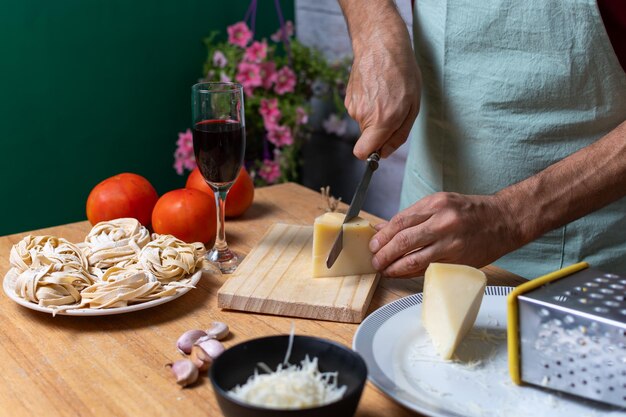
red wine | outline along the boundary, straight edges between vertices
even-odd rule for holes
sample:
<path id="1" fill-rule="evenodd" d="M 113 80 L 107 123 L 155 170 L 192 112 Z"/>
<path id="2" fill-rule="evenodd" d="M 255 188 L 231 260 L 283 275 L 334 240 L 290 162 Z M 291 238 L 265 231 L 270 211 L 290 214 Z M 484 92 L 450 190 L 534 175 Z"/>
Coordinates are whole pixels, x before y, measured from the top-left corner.
<path id="1" fill-rule="evenodd" d="M 243 160 L 245 148 L 245 132 L 240 123 L 232 120 L 205 120 L 195 124 L 193 131 L 193 144 L 196 162 L 202 175 L 207 181 L 218 184 L 226 184 L 235 180 L 240 170 Z"/>

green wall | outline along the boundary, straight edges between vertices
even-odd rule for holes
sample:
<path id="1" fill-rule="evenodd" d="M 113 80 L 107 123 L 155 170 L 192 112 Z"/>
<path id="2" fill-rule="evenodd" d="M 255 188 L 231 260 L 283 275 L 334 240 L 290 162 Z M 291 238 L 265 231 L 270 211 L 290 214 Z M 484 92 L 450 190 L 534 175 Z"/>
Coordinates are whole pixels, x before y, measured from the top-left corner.
<path id="1" fill-rule="evenodd" d="M 13 233 L 85 219 L 85 202 L 91 188 L 103 179 L 121 172 L 135 172 L 148 178 L 160 193 L 183 186 L 185 178 L 177 175 L 172 167 L 177 132 L 190 126 L 190 86 L 200 77 L 205 54 L 202 39 L 215 29 L 225 33 L 226 26 L 242 19 L 248 6 L 248 0 L 215 1 L 205 0 L 21 0 L 0 3 L 0 176 L 1 180 L 0 235 Z M 269 36 L 278 26 L 272 0 L 260 0 L 256 31 L 261 36 Z M 293 1 L 281 1 L 285 18 L 293 20 Z"/>

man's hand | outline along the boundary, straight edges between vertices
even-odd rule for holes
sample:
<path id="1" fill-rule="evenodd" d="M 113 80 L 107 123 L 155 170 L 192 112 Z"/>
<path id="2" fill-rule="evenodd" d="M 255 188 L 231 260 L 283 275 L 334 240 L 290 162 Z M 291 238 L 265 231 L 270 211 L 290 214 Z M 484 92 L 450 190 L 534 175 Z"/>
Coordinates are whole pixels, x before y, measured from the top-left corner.
<path id="1" fill-rule="evenodd" d="M 482 196 L 440 192 L 426 197 L 396 215 L 388 223 L 377 226 L 378 231 L 370 241 L 370 248 L 374 254 L 372 264 L 387 277 L 412 277 L 422 275 L 431 262 L 457 263 L 479 267 L 483 267 L 519 246 L 516 227 L 510 219 L 507 208 L 498 196 Z"/>
<path id="2" fill-rule="evenodd" d="M 349 114 L 359 123 L 361 135 L 354 148 L 354 154 L 360 159 L 366 159 L 372 152 L 380 150 L 383 158 L 388 156 L 405 142 L 419 110 L 421 89 L 421 75 L 414 56 L 406 26 L 399 14 L 393 1 L 369 0 L 339 0 L 347 21 L 352 41 L 354 59 L 346 94 L 345 103 Z"/>

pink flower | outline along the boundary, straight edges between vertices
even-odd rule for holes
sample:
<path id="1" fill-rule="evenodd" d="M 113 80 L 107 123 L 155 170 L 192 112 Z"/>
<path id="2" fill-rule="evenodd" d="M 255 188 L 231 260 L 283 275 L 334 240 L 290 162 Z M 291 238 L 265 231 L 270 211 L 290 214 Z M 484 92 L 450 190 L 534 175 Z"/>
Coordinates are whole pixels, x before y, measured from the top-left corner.
<path id="1" fill-rule="evenodd" d="M 274 160 L 265 159 L 261 167 L 258 172 L 258 175 L 263 179 L 269 184 L 275 183 L 280 177 L 280 165 L 278 161 Z"/>
<path id="2" fill-rule="evenodd" d="M 188 129 L 184 132 L 178 133 L 177 148 L 174 154 L 175 161 L 174 168 L 179 175 L 182 175 L 185 169 L 192 171 L 196 166 L 195 158 L 193 148 L 193 138 L 191 130 Z"/>
<path id="3" fill-rule="evenodd" d="M 217 52 L 216 50 L 213 56 L 213 62 L 214 66 L 221 68 L 223 68 L 227 65 L 228 61 L 226 57 L 222 52 L 218 50 Z"/>
<path id="4" fill-rule="evenodd" d="M 260 74 L 260 68 L 259 64 L 246 62 L 241 62 L 238 66 L 238 73 L 236 76 L 236 80 L 243 86 L 245 94 L 250 97 L 254 88 L 260 86 L 262 82 Z"/>
<path id="5" fill-rule="evenodd" d="M 287 38 L 293 36 L 294 32 L 294 27 L 293 22 L 289 21 L 288 20 L 285 24 L 285 34 Z M 275 42 L 280 42 L 282 39 L 282 35 L 280 27 L 277 32 L 276 32 L 270 36 L 271 40 Z"/>
<path id="6" fill-rule="evenodd" d="M 293 138 L 292 133 L 289 127 L 281 125 L 275 125 L 272 129 L 268 131 L 267 138 L 270 142 L 279 147 L 285 146 L 293 144 Z"/>
<path id="7" fill-rule="evenodd" d="M 271 99 L 262 99 L 259 111 L 263 119 L 265 128 L 269 131 L 274 129 L 277 125 L 281 117 L 281 113 L 278 107 L 278 101 L 275 97 Z"/>
<path id="8" fill-rule="evenodd" d="M 296 124 L 301 125 L 306 124 L 308 121 L 308 114 L 306 110 L 302 107 L 298 106 L 296 109 Z"/>
<path id="9" fill-rule="evenodd" d="M 277 94 L 282 95 L 288 92 L 293 92 L 296 84 L 296 77 L 294 72 L 290 68 L 285 66 L 279 70 L 276 74 L 275 84 L 274 89 Z"/>
<path id="10" fill-rule="evenodd" d="M 262 87 L 267 90 L 271 88 L 276 78 L 276 66 L 275 62 L 270 61 L 264 62 L 260 64 L 261 69 Z"/>
<path id="11" fill-rule="evenodd" d="M 252 38 L 253 34 L 249 29 L 245 22 L 239 22 L 227 27 L 227 31 L 229 36 L 228 41 L 229 43 L 245 48 L 248 43 Z"/>
<path id="12" fill-rule="evenodd" d="M 246 49 L 243 58 L 245 61 L 258 63 L 265 59 L 267 55 L 267 44 L 265 41 L 261 42 L 255 41 Z"/>
<path id="13" fill-rule="evenodd" d="M 230 83 L 232 81 L 230 77 L 225 73 L 223 71 L 221 72 L 220 73 L 220 82 Z"/>
<path id="14" fill-rule="evenodd" d="M 332 113 L 330 117 L 323 122 L 323 126 L 326 132 L 330 134 L 335 134 L 338 136 L 342 136 L 346 133 L 347 129 L 347 120 L 344 118 L 339 118 L 336 114 Z"/>

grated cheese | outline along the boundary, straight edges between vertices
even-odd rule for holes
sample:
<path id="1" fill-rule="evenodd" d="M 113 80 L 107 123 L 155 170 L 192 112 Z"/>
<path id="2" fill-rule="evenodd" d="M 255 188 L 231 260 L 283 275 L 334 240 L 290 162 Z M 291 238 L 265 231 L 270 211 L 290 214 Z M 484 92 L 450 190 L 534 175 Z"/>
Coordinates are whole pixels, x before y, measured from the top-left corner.
<path id="1" fill-rule="evenodd" d="M 260 374 L 256 371 L 245 384 L 233 388 L 228 394 L 234 398 L 252 405 L 280 409 L 300 409 L 324 405 L 340 399 L 346 391 L 346 386 L 337 387 L 337 372 L 319 372 L 317 358 L 310 359 L 307 355 L 300 365 L 279 364 L 275 372 Z"/>
<path id="2" fill-rule="evenodd" d="M 295 332 L 295 325 L 292 323 L 287 351 L 283 363 L 278 365 L 276 371 L 272 371 L 265 363 L 258 363 L 257 366 L 267 373 L 259 374 L 257 369 L 245 384 L 237 386 L 228 392 L 229 396 L 252 405 L 270 408 L 283 409 L 301 409 L 324 405 L 339 400 L 344 394 L 347 388 L 344 384 L 341 388 L 337 386 L 337 372 L 320 372 L 318 368 L 318 357 L 311 359 L 306 355 L 299 366 L 289 364 Z"/>

